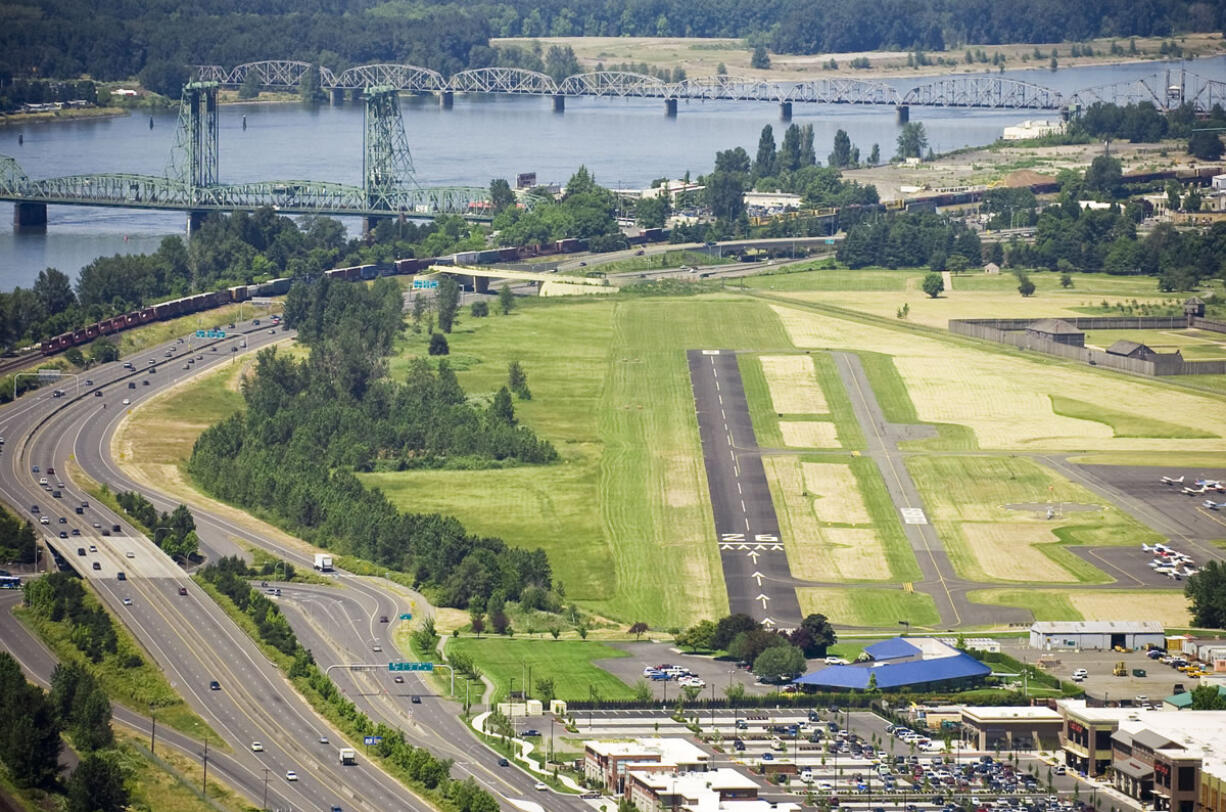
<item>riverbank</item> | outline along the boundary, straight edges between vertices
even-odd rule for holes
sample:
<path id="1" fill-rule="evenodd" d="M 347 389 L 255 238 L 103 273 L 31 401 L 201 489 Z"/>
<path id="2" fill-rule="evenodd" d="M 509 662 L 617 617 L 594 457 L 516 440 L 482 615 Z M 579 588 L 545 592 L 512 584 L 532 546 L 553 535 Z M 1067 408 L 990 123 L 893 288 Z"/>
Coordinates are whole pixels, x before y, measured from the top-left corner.
<path id="1" fill-rule="evenodd" d="M 74 120 L 119 117 L 128 115 L 131 111 L 120 107 L 96 107 L 94 108 L 66 108 L 61 110 L 40 112 L 25 112 L 0 114 L 0 127 L 39 123 Z"/>
<path id="2" fill-rule="evenodd" d="M 491 39 L 491 46 L 516 46 L 530 50 L 537 41 L 545 52 L 552 45 L 571 46 L 584 70 L 630 63 L 671 70 L 680 66 L 689 78 L 714 75 L 721 63 L 730 75 L 769 81 L 830 78 L 881 79 L 994 72 L 1000 69 L 990 61 L 998 54 L 1004 58 L 1004 70 L 1049 69 L 1054 48 L 1059 69 L 1113 65 L 1169 59 L 1161 53 L 1164 44 L 1176 43 L 1185 59 L 1198 59 L 1226 53 L 1226 43 L 1221 34 L 1197 33 L 1174 38 L 1097 39 L 1082 43 L 982 45 L 970 44 L 924 55 L 932 64 L 914 66 L 914 54 L 906 51 L 882 51 L 801 55 L 771 54 L 771 68 L 764 70 L 750 68 L 751 49 L 739 38 L 565 37 L 517 38 Z M 1074 44 L 1081 50 L 1087 44 L 1096 56 L 1070 56 Z M 987 62 L 965 62 L 968 51 L 976 61 L 981 50 Z M 868 67 L 851 68 L 852 59 Z M 1121 52 L 1112 54 L 1113 42 Z"/>

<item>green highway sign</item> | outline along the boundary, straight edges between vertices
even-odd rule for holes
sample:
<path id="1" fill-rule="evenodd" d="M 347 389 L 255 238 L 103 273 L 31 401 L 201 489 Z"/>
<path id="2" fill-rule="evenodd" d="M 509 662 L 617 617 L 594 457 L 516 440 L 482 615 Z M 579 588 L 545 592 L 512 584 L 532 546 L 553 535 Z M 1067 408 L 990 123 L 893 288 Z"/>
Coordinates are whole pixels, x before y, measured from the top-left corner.
<path id="1" fill-rule="evenodd" d="M 392 662 L 388 664 L 388 672 L 432 672 L 434 668 L 434 663 L 430 662 Z"/>
<path id="2" fill-rule="evenodd" d="M 226 337 L 226 332 L 223 330 L 209 329 L 211 330 L 197 330 L 194 335 L 198 338 L 220 339 Z"/>
<path id="3" fill-rule="evenodd" d="M 412 620 L 412 613 L 403 613 L 399 615 L 399 620 Z"/>

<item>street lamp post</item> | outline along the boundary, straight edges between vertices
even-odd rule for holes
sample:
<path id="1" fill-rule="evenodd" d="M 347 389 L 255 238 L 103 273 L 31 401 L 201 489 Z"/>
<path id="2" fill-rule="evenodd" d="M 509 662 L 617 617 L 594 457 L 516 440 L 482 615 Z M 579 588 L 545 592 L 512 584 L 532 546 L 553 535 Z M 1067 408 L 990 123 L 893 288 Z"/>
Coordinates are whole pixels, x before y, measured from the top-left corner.
<path id="1" fill-rule="evenodd" d="M 266 810 L 268 809 L 267 800 L 268 776 L 270 771 L 269 768 L 263 768 L 264 775 L 263 784 L 263 797 L 261 809 Z"/>
<path id="2" fill-rule="evenodd" d="M 156 755 L 155 749 L 156 733 L 156 716 L 154 707 L 151 703 L 149 707 L 151 719 L 151 732 L 150 747 L 151 755 Z"/>
<path id="3" fill-rule="evenodd" d="M 897 624 L 904 626 L 905 628 L 904 636 L 908 635 L 910 631 L 910 622 L 907 620 L 899 620 Z"/>
<path id="4" fill-rule="evenodd" d="M 204 749 L 202 759 L 203 769 L 202 790 L 205 797 L 207 800 L 207 777 L 208 755 L 208 745 L 207 732 L 204 736 Z"/>

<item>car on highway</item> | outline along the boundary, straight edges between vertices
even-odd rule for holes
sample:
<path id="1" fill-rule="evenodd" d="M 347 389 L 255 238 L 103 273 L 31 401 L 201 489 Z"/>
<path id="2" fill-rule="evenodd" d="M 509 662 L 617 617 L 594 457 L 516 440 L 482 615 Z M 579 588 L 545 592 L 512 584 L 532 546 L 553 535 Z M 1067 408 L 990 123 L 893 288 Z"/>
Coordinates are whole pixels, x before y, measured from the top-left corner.
<path id="1" fill-rule="evenodd" d="M 319 738 L 319 743 L 325 745 L 329 744 L 329 737 L 326 735 L 321 735 Z"/>
<path id="2" fill-rule="evenodd" d="M 44 487 L 48 486 L 49 482 L 47 477 L 44 476 L 39 478 L 39 485 Z"/>
<path id="3" fill-rule="evenodd" d="M 209 684 L 209 689 L 213 691 L 220 691 L 220 685 L 217 680 L 212 680 Z"/>
<path id="4" fill-rule="evenodd" d="M 187 591 L 186 587 L 180 586 L 178 589 L 178 594 L 182 596 L 186 596 L 187 595 Z"/>
<path id="5" fill-rule="evenodd" d="M 77 551 L 78 556 L 84 556 L 86 555 L 86 551 L 84 547 L 79 547 Z"/>
<path id="6" fill-rule="evenodd" d="M 70 532 L 70 535 L 75 536 L 79 536 L 81 531 L 77 528 L 72 528 Z"/>
<path id="7" fill-rule="evenodd" d="M 68 535 L 66 531 L 60 531 L 58 535 L 60 539 L 67 539 Z"/>
<path id="8" fill-rule="evenodd" d="M 50 524 L 50 520 L 48 516 L 44 515 L 41 515 L 39 520 L 41 524 L 46 525 Z"/>
<path id="9" fill-rule="evenodd" d="M 128 551 L 125 553 L 125 557 L 130 559 L 134 559 L 135 557 L 135 553 L 131 551 Z"/>
<path id="10" fill-rule="evenodd" d="M 394 682 L 398 684 L 403 684 L 405 680 L 403 676 L 398 674 L 394 678 Z"/>
<path id="11" fill-rule="evenodd" d="M 254 752 L 263 752 L 264 748 L 261 742 L 257 741 L 253 741 L 251 744 L 251 750 Z"/>
<path id="12" fill-rule="evenodd" d="M 129 382 L 127 386 L 129 390 L 130 389 L 136 389 L 136 385 L 135 382 Z"/>
<path id="13" fill-rule="evenodd" d="M 188 370 L 192 367 L 190 365 L 185 363 L 182 367 L 183 370 Z"/>
<path id="14" fill-rule="evenodd" d="M 498 766 L 505 767 L 509 766 L 509 762 L 507 758 L 503 757 L 498 759 Z"/>
<path id="15" fill-rule="evenodd" d="M 127 398 L 123 398 L 122 405 L 130 405 L 131 401 Z"/>
<path id="16" fill-rule="evenodd" d="M 62 524 L 66 524 L 68 522 L 67 521 L 66 517 L 59 517 L 58 519 L 58 523 Z"/>
<path id="17" fill-rule="evenodd" d="M 417 695 L 413 695 L 411 698 L 411 704 L 421 704 L 421 697 Z"/>
<path id="18" fill-rule="evenodd" d="M 96 571 L 100 571 L 101 570 L 101 566 L 99 562 L 95 561 L 92 565 L 92 569 Z"/>
<path id="19" fill-rule="evenodd" d="M 298 781 L 298 777 L 297 773 L 293 770 L 286 770 L 285 777 L 287 781 L 295 782 Z"/>
<path id="20" fill-rule="evenodd" d="M 31 513 L 35 514 L 39 514 L 40 510 L 39 506 L 35 504 L 36 505 L 31 505 Z"/>
<path id="21" fill-rule="evenodd" d="M 96 529 L 100 529 L 102 525 L 98 522 L 96 521 L 92 523 L 92 526 Z"/>
<path id="22" fill-rule="evenodd" d="M 117 580 L 122 581 L 126 581 L 126 574 L 122 571 L 117 571 Z"/>
<path id="23" fill-rule="evenodd" d="M 102 397 L 104 393 L 100 390 L 94 390 L 93 395 L 96 397 Z"/>
<path id="24" fill-rule="evenodd" d="M 132 363 L 130 362 L 124 362 L 122 366 L 123 366 L 124 369 L 128 369 L 130 370 L 134 368 Z"/>
<path id="25" fill-rule="evenodd" d="M 122 600 L 123 605 L 127 606 L 131 606 L 132 604 L 132 599 L 129 597 L 124 597 Z"/>
<path id="26" fill-rule="evenodd" d="M 41 468 L 37 465 L 33 465 L 32 468 L 32 473 L 39 473 Z"/>
<path id="27" fill-rule="evenodd" d="M 372 651 L 377 653 L 382 651 L 382 646 L 378 643 L 372 644 Z"/>
<path id="28" fill-rule="evenodd" d="M 171 350 L 166 350 L 164 353 L 164 357 L 169 358 L 173 357 L 173 351 Z"/>
<path id="29" fill-rule="evenodd" d="M 1083 668 L 1079 668 L 1074 671 L 1071 678 L 1075 681 L 1079 681 L 1083 680 L 1088 677 L 1088 671 Z"/>
<path id="30" fill-rule="evenodd" d="M 96 545 L 92 544 L 90 544 L 87 550 L 91 553 L 96 553 L 97 549 Z"/>
<path id="31" fill-rule="evenodd" d="M 538 781 L 534 785 L 534 789 L 538 791 L 548 791 L 548 785 L 543 782 Z"/>
<path id="32" fill-rule="evenodd" d="M 382 615 L 380 618 L 380 622 L 383 623 L 388 623 L 390 618 L 386 615 Z"/>

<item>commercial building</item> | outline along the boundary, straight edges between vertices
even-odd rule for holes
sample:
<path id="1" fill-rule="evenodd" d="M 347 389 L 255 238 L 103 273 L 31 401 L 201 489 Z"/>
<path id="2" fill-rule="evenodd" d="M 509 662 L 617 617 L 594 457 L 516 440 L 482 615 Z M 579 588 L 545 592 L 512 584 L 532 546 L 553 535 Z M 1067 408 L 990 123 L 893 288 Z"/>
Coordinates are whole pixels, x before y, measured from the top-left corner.
<path id="1" fill-rule="evenodd" d="M 753 812 L 757 809 L 781 809 L 799 810 L 799 805 L 789 804 L 773 807 L 767 802 L 758 800 L 759 785 L 752 779 L 733 769 L 721 768 L 706 772 L 688 773 L 637 771 L 628 774 L 625 797 L 635 808 L 645 812 Z"/>
<path id="2" fill-rule="evenodd" d="M 710 765 L 710 757 L 704 750 L 681 738 L 642 738 L 616 741 L 585 741 L 584 773 L 588 780 L 603 786 L 611 793 L 622 794 L 627 791 L 627 776 L 633 772 L 706 772 Z"/>
<path id="3" fill-rule="evenodd" d="M 1044 706 L 963 707 L 961 711 L 961 723 L 962 739 L 972 750 L 1054 750 L 1059 748 L 1065 719 L 1057 711 Z"/>
<path id="4" fill-rule="evenodd" d="M 1173 812 L 1226 812 L 1223 784 L 1226 779 L 1226 711 L 1187 711 L 1182 713 L 1135 712 L 1120 721 L 1118 730 L 1112 735 L 1112 781 L 1116 788 L 1152 809 Z"/>
<path id="5" fill-rule="evenodd" d="M 1112 764 L 1112 738 L 1121 721 L 1141 712 L 1132 708 L 1090 707 L 1085 700 L 1057 700 L 1057 709 L 1063 720 L 1061 739 L 1065 763 L 1068 767 L 1095 777 L 1103 775 Z"/>
<path id="6" fill-rule="evenodd" d="M 1060 120 L 1026 120 L 1016 125 L 1008 126 L 1003 129 L 1002 140 L 1009 141 L 1024 140 L 1042 137 L 1063 132 L 1065 128 L 1064 122 Z"/>
<path id="7" fill-rule="evenodd" d="M 795 680 L 795 684 L 806 690 L 865 690 L 875 687 L 881 690 L 895 690 L 906 687 L 915 690 L 932 690 L 970 687 L 982 682 L 992 670 L 968 654 L 934 638 L 906 638 L 898 637 L 866 647 L 867 661 L 844 665 L 831 665 L 805 675 Z"/>
<path id="8" fill-rule="evenodd" d="M 1030 647 L 1045 650 L 1109 650 L 1118 647 L 1129 649 L 1141 649 L 1149 646 L 1164 647 L 1166 643 L 1161 623 L 1155 621 L 1063 621 L 1059 622 L 1036 622 L 1030 628 Z"/>

